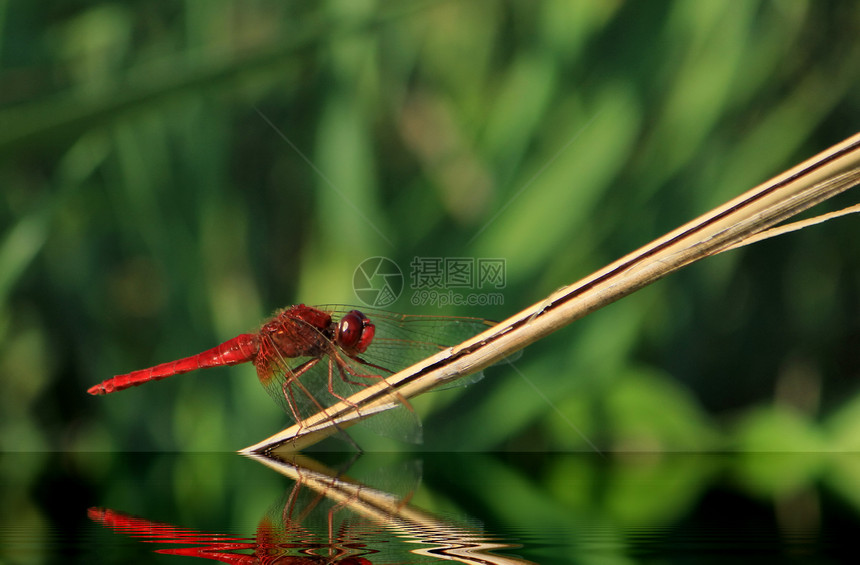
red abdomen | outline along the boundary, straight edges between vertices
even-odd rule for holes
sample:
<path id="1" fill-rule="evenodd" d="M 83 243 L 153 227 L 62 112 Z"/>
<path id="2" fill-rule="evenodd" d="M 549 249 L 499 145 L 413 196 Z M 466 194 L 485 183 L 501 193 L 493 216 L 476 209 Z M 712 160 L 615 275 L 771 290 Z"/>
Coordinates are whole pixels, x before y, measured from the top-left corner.
<path id="1" fill-rule="evenodd" d="M 254 334 L 242 334 L 214 348 L 190 357 L 158 365 L 151 368 L 136 371 L 123 375 L 116 376 L 88 389 L 88 393 L 95 395 L 104 395 L 131 387 L 200 369 L 213 367 L 234 365 L 254 360 L 259 350 L 259 337 Z"/>

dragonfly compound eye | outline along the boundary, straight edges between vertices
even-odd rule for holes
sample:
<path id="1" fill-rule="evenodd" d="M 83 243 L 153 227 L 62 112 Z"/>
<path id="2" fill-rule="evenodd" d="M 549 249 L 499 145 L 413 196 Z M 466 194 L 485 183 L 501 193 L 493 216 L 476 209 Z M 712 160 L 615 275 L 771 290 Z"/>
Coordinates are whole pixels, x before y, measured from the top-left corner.
<path id="1" fill-rule="evenodd" d="M 345 349 L 359 353 L 363 353 L 368 347 L 372 341 L 375 333 L 375 327 L 364 314 L 356 310 L 352 310 L 343 317 L 340 322 L 338 328 L 338 343 Z"/>

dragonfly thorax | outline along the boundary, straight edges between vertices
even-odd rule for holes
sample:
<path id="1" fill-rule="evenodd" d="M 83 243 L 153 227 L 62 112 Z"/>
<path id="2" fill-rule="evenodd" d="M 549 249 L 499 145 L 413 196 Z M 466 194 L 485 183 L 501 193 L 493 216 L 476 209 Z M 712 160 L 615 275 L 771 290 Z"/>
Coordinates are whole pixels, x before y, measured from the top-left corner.
<path id="1" fill-rule="evenodd" d="M 330 315 L 317 309 L 300 304 L 284 310 L 260 328 L 261 345 L 260 356 L 273 358 L 318 357 L 327 352 L 328 344 L 333 340 L 336 327 L 332 320 Z"/>

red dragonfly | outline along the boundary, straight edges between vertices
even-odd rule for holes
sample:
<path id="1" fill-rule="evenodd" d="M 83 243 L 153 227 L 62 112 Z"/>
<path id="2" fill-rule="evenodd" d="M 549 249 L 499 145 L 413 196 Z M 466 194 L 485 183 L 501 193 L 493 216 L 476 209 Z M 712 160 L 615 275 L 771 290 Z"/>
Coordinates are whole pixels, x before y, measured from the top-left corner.
<path id="1" fill-rule="evenodd" d="M 197 355 L 116 376 L 88 389 L 89 394 L 104 395 L 149 382 L 200 369 L 253 362 L 259 379 L 269 393 L 297 423 L 335 402 L 344 400 L 353 393 L 444 349 L 486 330 L 494 323 L 478 318 L 408 315 L 372 310 L 362 311 L 335 306 L 312 307 L 301 304 L 285 308 L 265 322 L 257 333 L 242 334 Z M 411 419 L 413 424 L 399 423 L 392 428 L 373 417 L 383 427 L 375 429 L 388 435 L 395 434 L 408 440 L 420 442 L 420 423 L 406 400 L 392 390 L 392 394 L 409 410 L 397 410 L 400 420 Z M 464 384 L 474 382 L 481 377 L 479 373 L 457 383 Z"/>

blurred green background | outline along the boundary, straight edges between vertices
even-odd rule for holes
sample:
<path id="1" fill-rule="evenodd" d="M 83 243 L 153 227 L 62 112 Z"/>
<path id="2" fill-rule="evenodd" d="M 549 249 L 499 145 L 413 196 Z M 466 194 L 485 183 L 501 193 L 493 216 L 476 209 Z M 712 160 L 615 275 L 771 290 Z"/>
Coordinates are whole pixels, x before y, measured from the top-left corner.
<path id="1" fill-rule="evenodd" d="M 108 377 L 201 351 L 256 326 L 276 308 L 295 303 L 355 303 L 352 273 L 366 257 L 388 256 L 407 274 L 412 257 L 504 258 L 507 266 L 503 305 L 444 310 L 449 313 L 501 319 L 859 130 L 860 8 L 855 2 L 750 1 L 646 2 L 319 2 L 221 1 L 99 2 L 0 2 L 0 449 L 12 450 L 235 450 L 284 428 L 288 419 L 267 397 L 250 366 L 207 371 L 101 398 L 87 396 L 86 388 Z M 426 450 L 836 450 L 860 448 L 860 248 L 856 220 L 844 219 L 705 260 L 527 348 L 515 370 L 495 366 L 477 386 L 427 395 L 415 403 L 425 422 Z M 360 445 L 370 450 L 406 447 L 359 431 Z M 392 310 L 434 312 L 410 305 L 408 288 Z"/>

